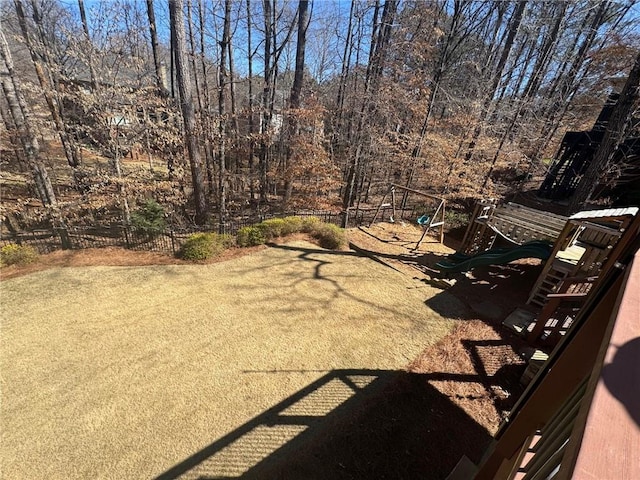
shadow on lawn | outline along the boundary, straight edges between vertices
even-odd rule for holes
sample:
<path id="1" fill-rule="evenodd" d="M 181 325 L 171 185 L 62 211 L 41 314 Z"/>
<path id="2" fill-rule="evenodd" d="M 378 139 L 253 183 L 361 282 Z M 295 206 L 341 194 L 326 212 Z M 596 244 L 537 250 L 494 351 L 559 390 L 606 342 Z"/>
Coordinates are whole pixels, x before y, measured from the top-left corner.
<path id="1" fill-rule="evenodd" d="M 441 479 L 446 477 L 463 454 L 478 463 L 491 438 L 487 431 L 429 383 L 433 380 L 498 383 L 502 372 L 496 372 L 492 379 L 479 380 L 478 376 L 443 373 L 415 374 L 398 371 L 352 369 L 332 371 L 160 475 L 157 480 L 175 479 L 182 476 L 203 480 L 230 478 L 255 479 L 364 479 L 374 478 L 405 479 L 423 478 Z"/>
<path id="2" fill-rule="evenodd" d="M 520 264 L 509 264 L 504 265 L 479 266 L 467 274 L 460 273 L 453 276 L 455 282 L 443 292 L 428 299 L 425 304 L 436 312 L 446 315 L 451 309 L 450 300 L 452 296 L 464 302 L 468 308 L 467 318 L 479 318 L 497 328 L 505 317 L 517 307 L 526 307 L 533 311 L 537 309 L 525 305 L 530 291 L 539 275 L 544 265 Z"/>

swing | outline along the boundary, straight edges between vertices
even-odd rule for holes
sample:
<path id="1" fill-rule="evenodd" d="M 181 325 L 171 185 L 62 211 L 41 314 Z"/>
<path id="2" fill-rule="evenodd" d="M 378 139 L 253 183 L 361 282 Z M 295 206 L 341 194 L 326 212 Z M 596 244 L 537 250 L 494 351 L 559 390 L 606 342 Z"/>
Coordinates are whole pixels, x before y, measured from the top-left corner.
<path id="1" fill-rule="evenodd" d="M 392 203 L 391 201 L 392 213 L 389 220 L 393 223 L 396 219 L 396 208 L 395 195 L 396 189 L 401 190 L 407 193 L 412 193 L 431 200 L 437 202 L 437 207 L 431 215 L 425 213 L 415 220 L 423 229 L 423 233 L 414 250 L 419 249 L 420 245 L 429 231 L 433 228 L 439 228 L 439 242 L 443 243 L 444 236 L 445 206 L 445 199 L 441 197 L 402 186 L 394 184 L 390 184 L 388 190 L 382 198 L 369 225 L 370 228 L 375 222 L 383 208 L 389 206 L 389 203 L 384 203 L 388 195 L 391 195 Z M 401 219 L 404 210 L 400 210 Z"/>
<path id="2" fill-rule="evenodd" d="M 429 225 L 431 218 L 429 215 L 425 214 L 421 216 L 416 220 L 418 224 L 422 226 Z"/>

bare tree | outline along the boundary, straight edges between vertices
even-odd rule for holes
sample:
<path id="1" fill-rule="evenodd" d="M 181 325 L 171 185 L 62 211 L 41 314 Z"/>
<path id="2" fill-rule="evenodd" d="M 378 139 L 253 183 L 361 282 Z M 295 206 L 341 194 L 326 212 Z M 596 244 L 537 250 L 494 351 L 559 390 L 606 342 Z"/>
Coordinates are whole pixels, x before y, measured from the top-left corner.
<path id="1" fill-rule="evenodd" d="M 226 160 L 226 145 L 227 135 L 226 128 L 227 124 L 226 103 L 226 87 L 228 82 L 227 65 L 227 55 L 229 46 L 230 38 L 231 6 L 231 0 L 225 0 L 223 35 L 220 44 L 219 92 L 218 98 L 219 128 L 218 162 L 219 166 L 218 193 L 218 206 L 221 223 L 223 225 L 226 214 L 226 175 L 227 171 Z"/>
<path id="2" fill-rule="evenodd" d="M 472 159 L 476 145 L 482 131 L 483 124 L 485 120 L 491 113 L 496 91 L 500 83 L 507 60 L 512 50 L 516 36 L 520 27 L 527 4 L 527 0 L 517 0 L 514 11 L 509 22 L 508 33 L 498 61 L 492 73 L 490 85 L 485 94 L 483 103 L 465 155 L 464 163 L 468 164 Z"/>
<path id="3" fill-rule="evenodd" d="M 184 122 L 185 143 L 187 148 L 192 180 L 195 208 L 195 223 L 202 226 L 207 220 L 207 206 L 200 153 L 199 149 L 193 96 L 186 45 L 186 37 L 184 17 L 184 0 L 170 0 L 169 5 L 171 26 L 175 40 L 175 58 L 176 76 L 180 98 L 180 105 Z"/>
<path id="4" fill-rule="evenodd" d="M 163 69 L 163 66 L 160 59 L 159 45 L 157 33 L 157 30 L 153 0 L 146 0 L 147 8 L 147 13 L 149 25 L 149 30 L 151 42 L 154 64 L 156 75 L 156 81 L 159 93 L 164 96 L 168 96 L 167 85 L 166 87 L 165 80 L 166 74 Z"/>
<path id="5" fill-rule="evenodd" d="M 381 77 L 383 73 L 398 4 L 398 0 L 387 0 L 383 7 L 378 0 L 375 5 L 372 21 L 373 26 L 371 34 L 371 43 L 362 94 L 363 99 L 357 119 L 354 134 L 351 140 L 355 145 L 355 149 L 351 155 L 351 159 L 347 166 L 346 181 L 343 197 L 343 207 L 347 208 L 353 205 L 355 200 L 359 197 L 359 193 L 364 181 L 364 173 L 368 167 L 364 161 L 364 151 L 366 147 L 364 139 L 365 135 L 365 122 L 372 117 L 375 111 L 373 100 L 376 96 Z M 379 14 L 382 7 L 382 15 Z"/>
<path id="6" fill-rule="evenodd" d="M 298 9 L 298 26 L 296 52 L 296 59 L 294 75 L 294 79 L 291 90 L 289 104 L 291 111 L 289 118 L 289 130 L 292 136 L 296 136 L 298 127 L 296 116 L 299 114 L 295 111 L 300 108 L 302 87 L 304 78 L 306 40 L 307 32 L 310 20 L 309 15 L 309 4 L 308 0 L 299 0 Z M 285 183 L 285 189 L 284 202 L 289 203 L 292 192 L 292 180 L 288 174 Z M 291 160 L 291 147 L 289 146 L 287 154 L 285 169 L 287 169 Z"/>
<path id="7" fill-rule="evenodd" d="M 93 51 L 90 33 L 88 27 L 85 8 L 83 0 L 78 0 L 78 6 L 80 14 L 82 26 L 85 37 L 85 44 L 90 54 L 87 57 L 91 84 L 94 91 L 98 91 L 98 84 L 97 77 L 93 61 L 93 56 L 91 53 L 92 49 Z"/>
<path id="8" fill-rule="evenodd" d="M 250 201 L 253 202 L 255 194 L 255 187 L 253 179 L 254 171 L 254 153 L 255 141 L 253 137 L 255 132 L 254 111 L 253 75 L 253 65 L 254 53 L 252 43 L 251 1 L 252 0 L 246 0 L 246 13 L 247 45 L 248 77 L 248 128 L 249 140 L 248 165 L 250 180 L 249 179 L 250 197 Z"/>
<path id="9" fill-rule="evenodd" d="M 39 50 L 34 44 L 29 33 L 23 6 L 21 0 L 14 0 L 14 3 L 18 20 L 23 37 L 30 54 L 42 92 L 52 117 L 67 159 L 68 164 L 72 167 L 77 167 L 80 163 L 78 152 L 71 136 L 68 132 L 62 116 L 61 102 L 56 93 L 57 83 L 52 80 L 51 67 L 47 50 L 47 43 L 41 37 L 40 41 L 41 47 Z M 34 2 L 32 6 L 34 20 L 39 31 L 42 32 L 42 16 L 39 11 L 39 7 Z"/>
<path id="10" fill-rule="evenodd" d="M 279 20 L 282 14 L 277 10 L 276 0 L 263 0 L 264 38 L 264 77 L 262 95 L 260 162 L 260 200 L 266 202 L 269 189 L 269 180 L 268 176 L 271 153 L 270 146 L 272 141 L 271 136 L 272 122 L 274 114 L 279 61 L 282 54 L 289 41 L 295 26 L 293 21 L 283 27 L 284 37 L 280 42 L 278 36 Z"/>
<path id="11" fill-rule="evenodd" d="M 32 173 L 38 195 L 44 206 L 51 206 L 56 204 L 56 196 L 46 168 L 39 155 L 39 144 L 31 123 L 30 110 L 22 91 L 14 69 L 12 57 L 3 31 L 0 26 L 0 54 L 2 61 L 0 65 L 0 79 L 4 95 L 7 102 L 12 120 L 19 133 L 20 139 L 28 165 Z"/>

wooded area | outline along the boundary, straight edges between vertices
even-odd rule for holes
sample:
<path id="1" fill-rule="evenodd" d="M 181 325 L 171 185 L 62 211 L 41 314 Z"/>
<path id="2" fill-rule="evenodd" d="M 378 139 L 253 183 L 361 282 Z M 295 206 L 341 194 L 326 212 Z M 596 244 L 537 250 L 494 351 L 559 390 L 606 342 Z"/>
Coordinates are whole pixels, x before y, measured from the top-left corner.
<path id="1" fill-rule="evenodd" d="M 130 223 L 131 211 L 150 198 L 160 203 L 172 225 L 213 224 L 251 213 L 307 208 L 343 209 L 375 204 L 391 183 L 436 194 L 463 206 L 483 196 L 501 197 L 539 185 L 566 130 L 589 130 L 612 91 L 623 94 L 624 101 L 588 175 L 590 187 L 604 174 L 610 151 L 638 127 L 638 46 L 640 42 L 640 6 L 637 1 L 579 0 L 575 1 L 373 0 L 212 0 L 106 0 L 67 2 L 55 0 L 13 0 L 0 4 L 0 35 L 2 204 L 0 214 L 11 228 L 50 223 L 61 225 L 89 221 Z M 582 187 L 571 207 L 577 208 L 595 192 Z"/>

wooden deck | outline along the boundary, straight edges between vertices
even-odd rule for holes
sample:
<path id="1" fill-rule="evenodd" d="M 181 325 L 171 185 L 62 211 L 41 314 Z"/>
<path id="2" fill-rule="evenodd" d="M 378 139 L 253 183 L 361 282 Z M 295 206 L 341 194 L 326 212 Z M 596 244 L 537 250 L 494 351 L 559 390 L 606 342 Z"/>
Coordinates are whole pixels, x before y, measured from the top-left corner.
<path id="1" fill-rule="evenodd" d="M 604 357 L 599 374 L 592 377 L 593 398 L 589 410 L 584 413 L 586 417 L 583 436 L 572 478 L 578 480 L 614 478 L 622 480 L 640 479 L 640 253 L 636 253 L 635 261 L 630 271 L 620 305 L 609 343 L 601 353 Z"/>

